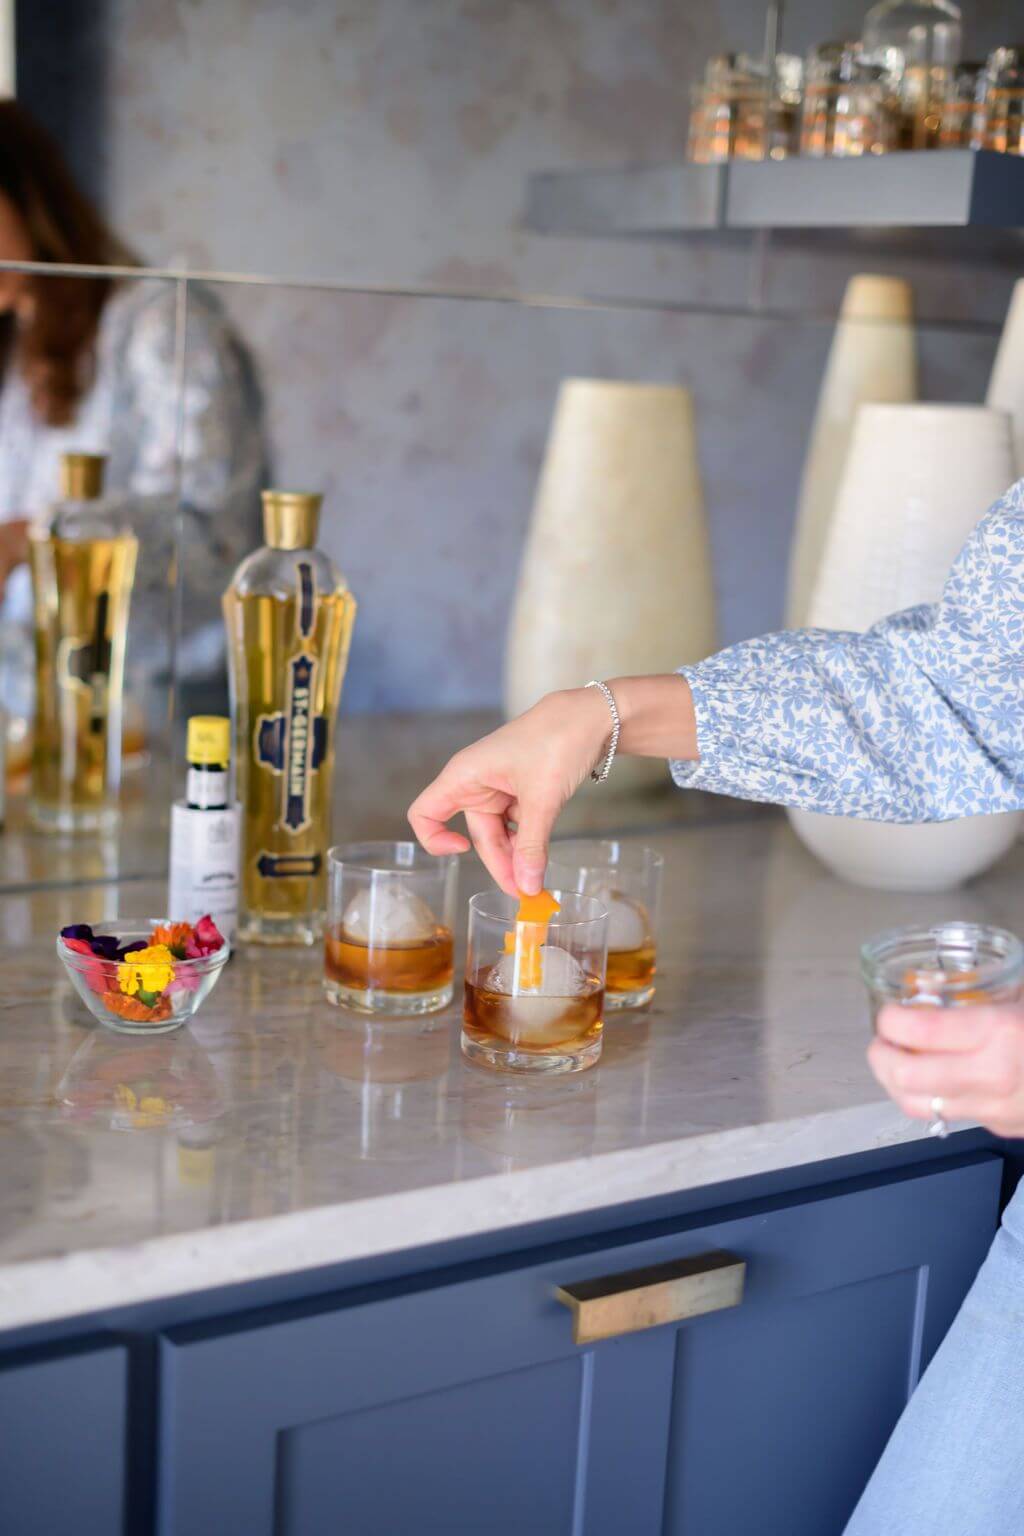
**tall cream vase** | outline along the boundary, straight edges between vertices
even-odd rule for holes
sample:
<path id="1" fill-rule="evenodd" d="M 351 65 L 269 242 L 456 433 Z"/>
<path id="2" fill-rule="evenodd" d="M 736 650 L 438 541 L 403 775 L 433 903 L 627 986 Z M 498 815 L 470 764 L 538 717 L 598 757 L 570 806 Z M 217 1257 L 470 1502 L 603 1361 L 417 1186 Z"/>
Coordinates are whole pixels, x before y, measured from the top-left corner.
<path id="1" fill-rule="evenodd" d="M 1019 279 L 1015 284 L 996 355 L 986 397 L 986 405 L 1007 411 L 1012 417 L 1015 443 L 1015 470 L 1017 476 L 1024 475 L 1024 279 Z"/>
<path id="2" fill-rule="evenodd" d="M 847 464 L 809 616 L 812 627 L 862 632 L 888 614 L 939 598 L 950 568 L 976 522 L 1013 480 L 1013 452 L 1010 417 L 1005 413 L 971 405 L 863 405 L 857 414 Z M 941 890 L 957 886 L 1000 858 L 1014 842 L 1024 818 L 1018 813 L 971 817 L 948 822 L 904 826 L 791 810 L 790 822 L 804 844 L 837 874 L 855 883 L 890 890 Z"/>
<path id="3" fill-rule="evenodd" d="M 798 628 L 807 622 L 809 605 L 825 547 L 858 405 L 868 401 L 897 402 L 914 400 L 917 393 L 916 345 L 912 322 L 912 291 L 907 281 L 863 273 L 850 279 L 845 293 L 820 390 L 802 478 L 788 580 L 786 624 Z"/>
<path id="4" fill-rule="evenodd" d="M 539 482 L 508 637 L 505 698 L 508 715 L 518 714 L 552 689 L 579 686 L 592 678 L 667 671 L 703 658 L 715 649 L 715 616 L 708 539 L 697 457 L 692 397 L 687 389 L 675 385 L 570 378 L 561 385 Z M 668 779 L 663 762 L 621 759 L 611 776 L 610 786 L 630 790 Z"/>

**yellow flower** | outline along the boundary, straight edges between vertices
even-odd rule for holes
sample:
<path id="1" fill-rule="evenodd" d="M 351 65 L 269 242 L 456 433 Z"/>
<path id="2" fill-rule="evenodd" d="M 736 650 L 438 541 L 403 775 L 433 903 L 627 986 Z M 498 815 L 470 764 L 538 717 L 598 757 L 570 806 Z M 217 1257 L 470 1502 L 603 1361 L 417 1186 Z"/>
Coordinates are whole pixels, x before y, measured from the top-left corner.
<path id="1" fill-rule="evenodd" d="M 133 1090 L 127 1084 L 119 1083 L 115 1086 L 114 1095 L 115 1101 L 119 1106 L 128 1110 L 134 1110 L 138 1101 Z"/>
<path id="2" fill-rule="evenodd" d="M 147 1127 L 161 1125 L 169 1118 L 170 1108 L 168 1101 L 159 1096 L 144 1096 L 139 1102 L 138 1108 L 133 1117 L 133 1122 L 136 1127 Z"/>
<path id="3" fill-rule="evenodd" d="M 166 945 L 160 944 L 130 952 L 118 966 L 118 982 L 121 992 L 131 996 L 142 990 L 148 993 L 160 993 L 174 977 L 174 961 L 170 950 Z"/>

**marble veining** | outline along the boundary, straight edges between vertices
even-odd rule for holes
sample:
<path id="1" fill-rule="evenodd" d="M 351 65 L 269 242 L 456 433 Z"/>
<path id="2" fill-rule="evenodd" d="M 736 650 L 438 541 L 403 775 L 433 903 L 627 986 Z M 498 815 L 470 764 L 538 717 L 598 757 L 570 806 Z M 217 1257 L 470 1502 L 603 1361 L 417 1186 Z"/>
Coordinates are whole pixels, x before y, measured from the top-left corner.
<path id="1" fill-rule="evenodd" d="M 0 957 L 4 1001 L 0 1013 L 0 1325 L 9 1327 L 461 1237 L 911 1140 L 925 1133 L 884 1099 L 864 1065 L 868 1021 L 857 970 L 857 944 L 877 928 L 919 917 L 965 915 L 1023 928 L 1021 851 L 976 885 L 952 896 L 881 895 L 840 885 L 811 861 L 780 818 L 669 830 L 656 837 L 667 858 L 657 1000 L 651 1012 L 609 1021 L 601 1066 L 578 1077 L 534 1084 L 485 1073 L 460 1058 L 456 1009 L 432 1022 L 368 1027 L 322 1000 L 319 952 L 240 952 L 189 1031 L 148 1040 L 92 1029 L 51 955 L 52 931 L 63 920 L 157 911 L 164 893 L 157 881 L 0 895 L 3 931 L 24 930 L 26 940 Z M 112 1083 L 164 1082 L 169 1072 L 177 1087 L 172 1123 L 113 1130 L 105 1104 Z M 478 865 L 465 861 L 462 898 L 485 882 Z"/>

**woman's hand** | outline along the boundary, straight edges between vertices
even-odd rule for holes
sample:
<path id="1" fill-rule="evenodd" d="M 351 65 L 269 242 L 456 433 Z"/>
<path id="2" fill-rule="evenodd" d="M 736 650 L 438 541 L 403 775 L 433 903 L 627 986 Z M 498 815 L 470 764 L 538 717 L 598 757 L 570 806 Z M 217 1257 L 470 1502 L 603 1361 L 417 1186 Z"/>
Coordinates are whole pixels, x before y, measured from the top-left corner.
<path id="1" fill-rule="evenodd" d="M 29 522 L 24 519 L 14 519 L 6 522 L 0 522 L 0 599 L 2 599 L 11 572 L 18 566 L 26 562 L 28 558 L 28 536 Z"/>
<path id="2" fill-rule="evenodd" d="M 536 893 L 542 886 L 551 833 L 557 816 L 604 753 L 613 727 L 607 703 L 599 689 L 580 688 L 548 695 L 529 711 L 457 754 L 410 808 L 409 821 L 426 851 L 437 855 L 468 851 L 470 840 L 445 825 L 457 813 L 464 812 L 470 839 L 495 882 L 507 893 Z M 620 751 L 645 756 L 696 757 L 696 736 L 689 687 L 681 677 L 671 674 L 661 677 L 613 679 L 610 685 L 621 719 Z"/>
<path id="3" fill-rule="evenodd" d="M 948 1121 L 975 1121 L 1000 1137 L 1024 1137 L 1024 1006 L 1017 1004 L 944 1008 L 891 1005 L 880 1010 L 877 1035 L 868 1050 L 869 1063 L 878 1081 L 908 1116 L 933 1119 L 932 1099 L 942 1099 L 942 1117 Z"/>

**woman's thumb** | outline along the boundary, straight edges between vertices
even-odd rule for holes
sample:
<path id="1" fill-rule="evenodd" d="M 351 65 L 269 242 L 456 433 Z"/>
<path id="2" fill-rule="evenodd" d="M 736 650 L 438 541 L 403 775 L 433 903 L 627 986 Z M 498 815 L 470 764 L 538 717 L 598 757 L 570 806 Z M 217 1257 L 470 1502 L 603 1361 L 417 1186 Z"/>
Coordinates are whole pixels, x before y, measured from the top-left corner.
<path id="1" fill-rule="evenodd" d="M 557 811 L 557 807 L 536 806 L 522 810 L 513 844 L 513 873 L 517 888 L 524 894 L 536 894 L 542 889 L 548 854 L 548 846 Z"/>

